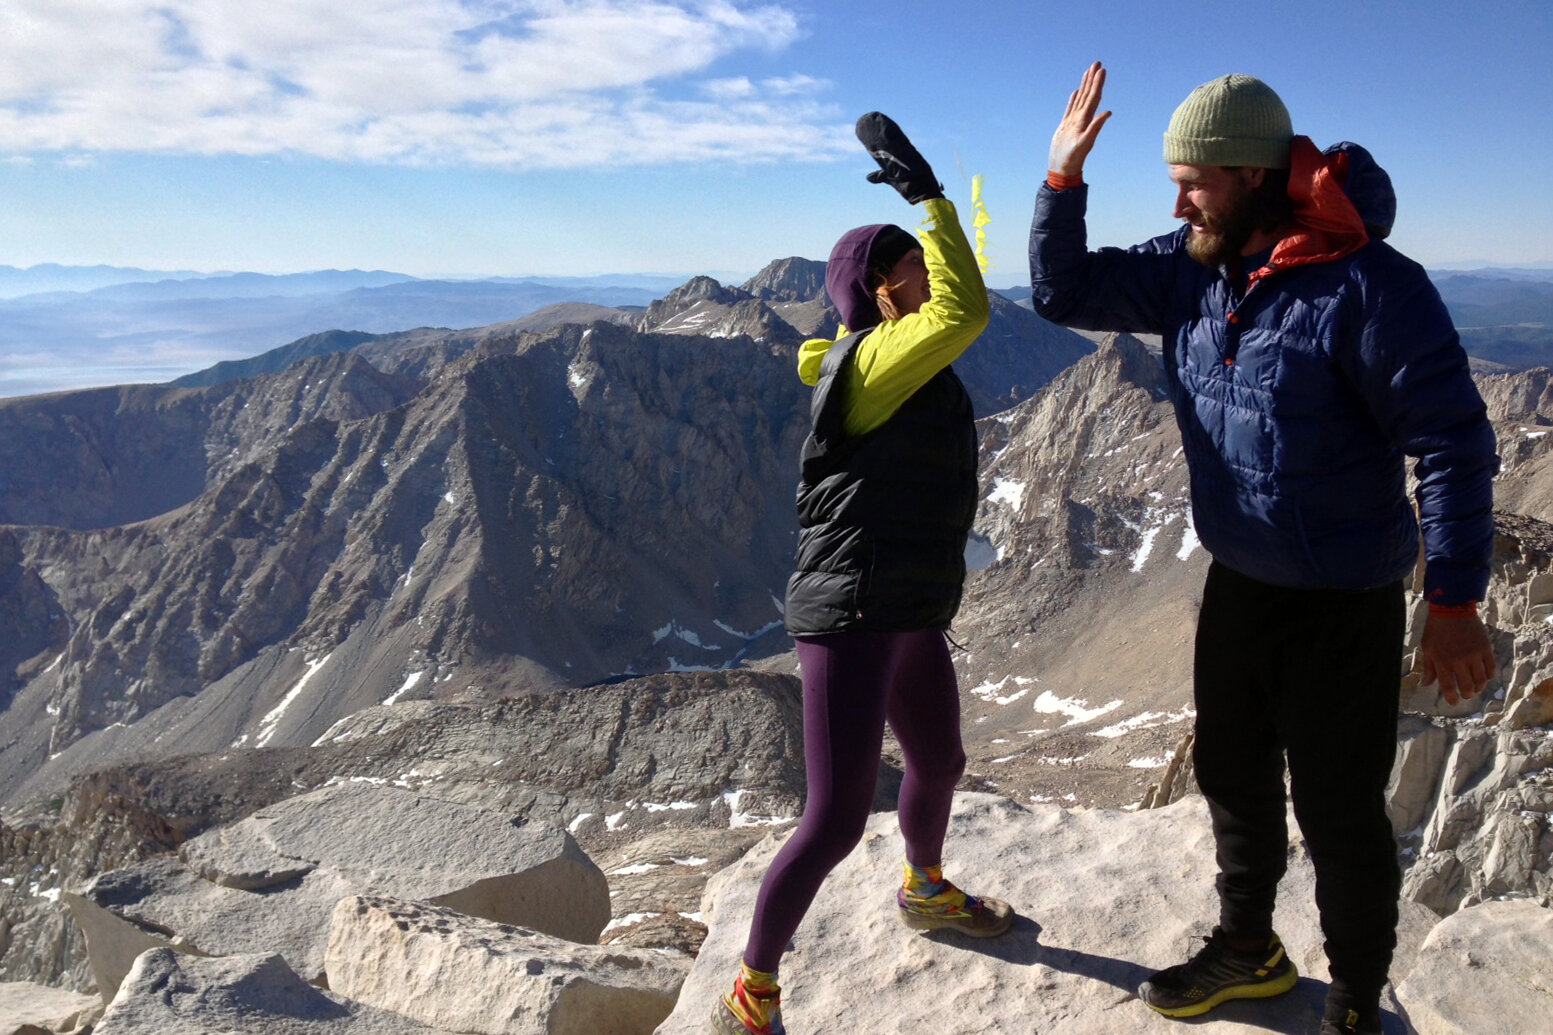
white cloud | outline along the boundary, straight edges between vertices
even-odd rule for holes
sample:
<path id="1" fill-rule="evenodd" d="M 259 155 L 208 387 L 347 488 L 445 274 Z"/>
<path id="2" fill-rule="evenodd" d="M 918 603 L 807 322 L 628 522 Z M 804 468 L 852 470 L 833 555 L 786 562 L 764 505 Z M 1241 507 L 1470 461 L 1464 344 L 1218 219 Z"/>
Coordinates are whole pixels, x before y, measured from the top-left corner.
<path id="1" fill-rule="evenodd" d="M 385 0 L 369 5 L 346 5 L 334 0 L 277 0 L 241 5 L 212 0 L 8 0 L 0 14 L 0 153 L 139 151 L 245 155 L 296 154 L 346 161 L 557 168 L 704 160 L 763 161 L 820 158 L 856 147 L 840 114 L 816 99 L 830 84 L 801 74 L 759 80 L 724 75 L 697 81 L 716 63 L 745 50 L 781 51 L 801 36 L 796 16 L 778 4 L 749 0 Z"/>

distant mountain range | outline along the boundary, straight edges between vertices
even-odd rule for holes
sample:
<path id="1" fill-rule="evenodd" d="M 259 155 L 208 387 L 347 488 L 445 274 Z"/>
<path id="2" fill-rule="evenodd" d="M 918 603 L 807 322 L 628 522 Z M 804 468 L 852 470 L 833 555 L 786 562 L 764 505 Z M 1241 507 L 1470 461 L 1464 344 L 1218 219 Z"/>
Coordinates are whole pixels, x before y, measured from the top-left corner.
<path id="1" fill-rule="evenodd" d="M 420 278 L 405 274 L 380 270 L 326 270 L 276 275 L 248 272 L 209 272 L 157 270 L 102 265 L 84 266 L 41 264 L 24 268 L 0 265 L 0 300 L 37 294 L 92 292 L 129 285 L 146 285 L 137 292 L 122 293 L 126 297 L 244 297 L 311 294 L 379 286 L 413 280 L 455 281 L 480 280 L 506 284 L 544 284 L 560 287 L 593 288 L 639 288 L 658 291 L 668 290 L 682 281 L 683 277 L 647 274 L 610 274 L 578 277 L 548 276 L 459 278 L 455 277 Z"/>
<path id="2" fill-rule="evenodd" d="M 494 278 L 482 280 L 424 280 L 385 271 L 325 271 L 277 276 L 248 273 L 213 276 L 155 274 L 140 270 L 121 270 L 117 282 L 110 268 L 35 267 L 25 271 L 0 266 L 0 304 L 0 397 L 127 383 L 164 382 L 220 362 L 247 358 L 309 335 L 336 330 L 376 334 L 426 327 L 449 329 L 476 327 L 513 320 L 556 303 L 581 303 L 630 309 L 644 307 L 680 282 L 676 278 L 625 275 L 579 278 Z M 40 290 L 16 295 L 24 284 Z"/>
<path id="3" fill-rule="evenodd" d="M 1501 372 L 1553 365 L 1553 269 L 1484 267 L 1480 269 L 1431 271 L 1430 275 L 1457 326 L 1475 370 L 1484 373 Z M 1003 296 L 1029 308 L 1029 288 L 1025 285 L 996 290 Z"/>
<path id="4" fill-rule="evenodd" d="M 172 382 L 220 364 L 242 362 L 302 340 L 340 332 L 377 336 L 425 328 L 447 331 L 510 323 L 559 303 L 596 307 L 591 318 L 610 318 L 600 310 L 634 313 L 682 286 L 682 278 L 621 273 L 587 277 L 495 277 L 476 280 L 422 279 L 386 270 L 327 270 L 282 275 L 149 270 L 106 266 L 77 267 L 45 264 L 23 269 L 0 265 L 0 398 L 115 384 Z M 1459 327 L 1475 367 L 1485 373 L 1553 364 L 1553 269 L 1489 268 L 1432 273 Z M 995 293 L 1029 309 L 1028 287 L 1013 286 Z M 775 310 L 803 308 L 806 300 L 768 299 Z M 824 265 L 803 259 L 821 270 L 807 297 L 819 297 Z M 808 334 L 807 316 L 788 321 Z"/>

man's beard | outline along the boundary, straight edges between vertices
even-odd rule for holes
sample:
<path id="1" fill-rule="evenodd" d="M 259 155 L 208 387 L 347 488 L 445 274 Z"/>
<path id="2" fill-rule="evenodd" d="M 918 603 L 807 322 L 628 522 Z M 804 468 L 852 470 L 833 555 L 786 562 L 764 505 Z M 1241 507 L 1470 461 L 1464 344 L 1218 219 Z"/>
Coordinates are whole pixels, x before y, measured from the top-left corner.
<path id="1" fill-rule="evenodd" d="M 1250 189 L 1243 188 L 1234 199 L 1228 212 L 1211 218 L 1205 213 L 1200 214 L 1205 230 L 1189 234 L 1186 246 L 1188 253 L 1193 259 L 1210 268 L 1225 266 L 1238 269 L 1242 251 L 1256 230 L 1259 222 L 1259 213 L 1255 197 Z"/>

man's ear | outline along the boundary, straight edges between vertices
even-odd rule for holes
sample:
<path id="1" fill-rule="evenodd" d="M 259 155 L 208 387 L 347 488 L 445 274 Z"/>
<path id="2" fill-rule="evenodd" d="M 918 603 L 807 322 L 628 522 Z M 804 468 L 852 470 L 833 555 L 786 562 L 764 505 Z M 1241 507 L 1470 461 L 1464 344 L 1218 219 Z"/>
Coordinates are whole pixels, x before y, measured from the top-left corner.
<path id="1" fill-rule="evenodd" d="M 1261 186 L 1266 176 L 1266 169 L 1258 167 L 1242 167 L 1241 174 L 1244 185 L 1253 189 Z"/>

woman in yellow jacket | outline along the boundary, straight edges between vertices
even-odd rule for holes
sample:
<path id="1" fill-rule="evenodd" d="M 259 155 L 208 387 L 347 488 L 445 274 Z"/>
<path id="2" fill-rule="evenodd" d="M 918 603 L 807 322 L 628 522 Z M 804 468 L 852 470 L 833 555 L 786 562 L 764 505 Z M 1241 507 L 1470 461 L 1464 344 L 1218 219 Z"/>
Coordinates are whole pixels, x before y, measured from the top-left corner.
<path id="1" fill-rule="evenodd" d="M 897 226 L 865 225 L 842 235 L 827 263 L 826 288 L 844 323 L 837 340 L 811 339 L 800 350 L 799 375 L 815 388 L 798 492 L 800 540 L 785 609 L 787 629 L 795 637 L 803 680 L 807 797 L 803 817 L 764 877 L 740 973 L 713 1013 L 717 1035 L 783 1035 L 776 971 L 781 957 L 825 877 L 861 839 L 872 801 L 886 722 L 895 733 L 906 761 L 898 811 L 906 850 L 904 883 L 896 898 L 902 922 L 915 929 L 949 928 L 978 938 L 1002 934 L 1014 921 L 1007 903 L 967 895 L 941 876 L 941 853 L 954 787 L 963 771 L 958 689 L 944 634 L 958 609 L 965 575 L 964 548 L 977 504 L 976 435 L 970 400 L 950 364 L 981 334 L 990 311 L 977 260 L 931 169 L 894 123 L 876 111 L 860 118 L 856 132 L 881 168 L 868 179 L 889 184 L 928 215 L 921 241 Z"/>

